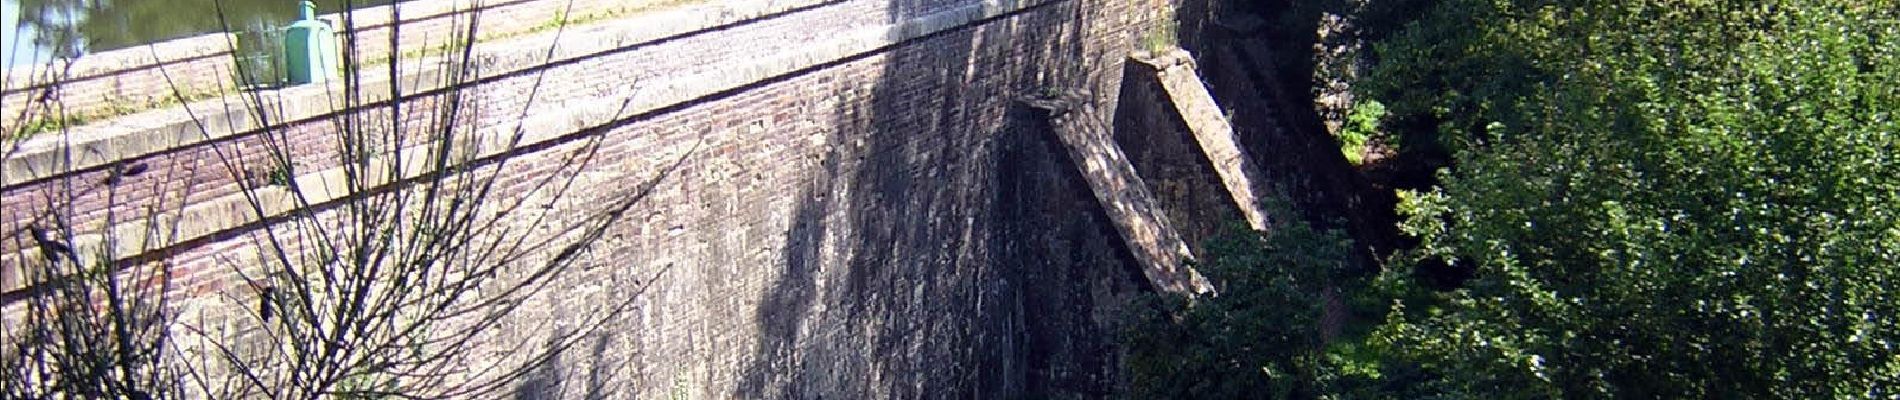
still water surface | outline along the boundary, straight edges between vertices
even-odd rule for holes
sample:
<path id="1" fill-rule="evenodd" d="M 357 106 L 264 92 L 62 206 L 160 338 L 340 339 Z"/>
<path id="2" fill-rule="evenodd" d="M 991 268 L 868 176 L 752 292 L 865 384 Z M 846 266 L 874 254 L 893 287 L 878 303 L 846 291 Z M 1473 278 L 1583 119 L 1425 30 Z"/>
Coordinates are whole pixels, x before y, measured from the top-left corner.
<path id="1" fill-rule="evenodd" d="M 69 57 L 130 47 L 213 32 L 266 32 L 281 28 L 296 18 L 299 0 L 0 0 L 0 68 L 44 63 L 55 58 Z M 344 7 L 342 0 L 317 1 L 320 13 L 334 12 Z M 353 5 L 358 8 L 386 4 L 393 0 L 355 0 Z"/>

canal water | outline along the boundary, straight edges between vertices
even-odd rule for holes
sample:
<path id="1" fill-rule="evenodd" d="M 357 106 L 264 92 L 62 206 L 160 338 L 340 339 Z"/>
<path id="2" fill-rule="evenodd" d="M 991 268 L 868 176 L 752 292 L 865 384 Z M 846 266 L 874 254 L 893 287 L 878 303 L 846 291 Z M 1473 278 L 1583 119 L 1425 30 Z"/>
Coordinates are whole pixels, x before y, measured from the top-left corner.
<path id="1" fill-rule="evenodd" d="M 0 0 L 0 68 L 46 63 L 56 58 L 67 58 L 209 33 L 225 31 L 240 33 L 240 42 L 266 43 L 297 17 L 298 0 Z M 337 12 L 345 7 L 344 0 L 318 0 L 320 13 Z M 357 8 L 389 4 L 393 0 L 354 0 L 351 5 Z"/>

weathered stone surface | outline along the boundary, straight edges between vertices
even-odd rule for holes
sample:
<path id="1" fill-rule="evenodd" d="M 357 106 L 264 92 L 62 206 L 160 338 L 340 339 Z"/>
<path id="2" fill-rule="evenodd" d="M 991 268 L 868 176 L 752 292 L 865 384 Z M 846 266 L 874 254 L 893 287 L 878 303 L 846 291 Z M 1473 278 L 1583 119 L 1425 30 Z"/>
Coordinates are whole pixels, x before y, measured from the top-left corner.
<path id="1" fill-rule="evenodd" d="M 94 169 L 108 163 L 171 151 L 203 147 L 211 142 L 256 135 L 265 122 L 280 123 L 325 122 L 344 94 L 339 86 L 309 85 L 256 92 L 267 107 L 255 107 L 250 96 L 237 94 L 173 107 L 151 110 L 72 128 L 68 131 L 41 134 L 20 143 L 0 169 L 0 186 L 12 187 L 25 182 Z M 820 0 L 783 0 L 738 2 L 691 6 L 640 15 L 562 32 L 548 31 L 509 40 L 485 42 L 473 49 L 478 78 L 531 74 L 556 63 L 590 59 L 602 53 L 679 38 L 690 34 L 819 4 Z M 430 97 L 426 93 L 443 89 L 445 64 L 440 54 L 428 53 L 432 56 L 403 62 L 401 76 L 392 79 L 383 69 L 365 70 L 359 75 L 358 92 L 365 97 L 359 103 L 370 104 L 388 99 L 391 85 L 399 85 L 406 97 L 419 101 Z M 168 95 L 173 92 L 163 77 L 128 78 L 146 86 L 115 84 L 124 90 L 141 90 L 140 95 Z M 217 75 L 206 71 L 180 71 L 181 75 L 199 78 Z M 686 59 L 672 58 L 660 67 L 675 67 Z M 60 87 L 84 86 L 84 82 L 68 82 Z M 427 47 L 419 42 L 402 45 L 415 48 Z M 526 4 L 548 3 L 554 0 L 537 0 Z M 667 98 L 667 104 L 680 101 L 676 98 Z M 766 54 L 774 49 L 754 49 Z M 377 15 L 367 9 L 358 13 Z M 482 18 L 499 18 L 484 13 Z M 69 111 L 81 106 L 69 104 Z"/>
<path id="2" fill-rule="evenodd" d="M 1097 111 L 1085 96 L 1071 92 L 1027 99 L 1025 103 L 1042 111 L 1048 119 L 1055 136 L 1059 138 L 1071 160 L 1078 165 L 1093 194 L 1117 229 L 1150 282 L 1157 290 L 1187 295 L 1212 294 L 1215 289 L 1188 264 L 1193 258 L 1192 252 L 1134 166 L 1113 139 L 1110 121 Z"/>
<path id="3" fill-rule="evenodd" d="M 979 1 L 836 1 L 650 42 L 612 42 L 605 50 L 564 54 L 561 62 L 483 81 L 469 92 L 481 135 L 521 134 L 533 146 L 477 148 L 496 160 L 496 206 L 524 205 L 557 226 L 575 224 L 630 196 L 643 196 L 591 246 L 577 267 L 563 272 L 474 348 L 497 363 L 518 362 L 556 332 L 588 328 L 588 338 L 514 385 L 516 398 L 581 398 L 596 392 L 631 398 L 1031 398 L 1108 396 L 1120 384 L 1113 340 L 1120 303 L 1144 289 L 1142 265 L 1118 237 L 1114 219 L 1089 191 L 1089 158 L 1074 158 L 1046 123 L 1011 100 L 1047 87 L 1083 88 L 1104 95 L 1079 100 L 1100 116 L 1112 115 L 1134 26 L 1146 25 L 1127 2 L 1099 0 Z M 262 139 L 241 132 L 230 137 L 101 163 L 6 187 L 5 222 L 17 223 L 50 208 L 86 227 L 128 226 L 100 215 L 154 204 L 203 209 L 226 207 L 243 179 L 223 166 L 253 161 Z M 245 318 L 227 310 L 255 296 L 230 278 L 256 250 L 257 224 L 237 224 L 161 250 L 174 273 L 181 312 L 224 320 Z M 278 132 L 298 150 L 299 184 L 322 185 L 338 162 L 324 132 L 328 117 L 311 117 Z M 70 196 L 60 188 L 98 183 L 110 164 L 148 162 L 152 171 L 117 184 L 123 197 Z M 178 224 L 219 224 L 226 216 L 205 211 Z M 630 313 L 602 316 L 599 307 L 631 300 Z M 496 49 L 494 62 L 534 57 Z M 571 180 L 575 190 L 555 191 L 538 184 Z M 36 199 L 79 199 L 73 204 L 36 203 Z M 1096 145 L 1112 147 L 1102 124 Z M 575 154 L 588 154 L 587 163 L 567 163 Z M 524 40 L 520 51 L 547 50 Z M 417 108 L 439 99 L 422 95 Z"/>
<path id="4" fill-rule="evenodd" d="M 1231 205 L 1252 230 L 1263 231 L 1269 229 L 1270 217 L 1261 204 L 1271 192 L 1266 176 L 1243 147 L 1230 122 L 1203 83 L 1191 56 L 1183 50 L 1176 49 L 1162 54 L 1133 58 L 1123 90 L 1141 93 L 1144 100 L 1165 109 L 1149 111 L 1161 114 L 1144 117 L 1162 120 L 1123 127 L 1124 117 L 1118 117 L 1118 139 L 1124 147 L 1130 147 L 1130 141 L 1156 141 L 1171 140 L 1182 143 L 1190 152 L 1173 151 L 1136 158 L 1138 169 L 1147 158 L 1157 162 L 1193 163 L 1210 167 L 1219 181 L 1210 184 L 1198 182 L 1185 185 L 1204 192 L 1208 186 L 1220 186 L 1231 201 Z M 1194 216 L 1187 219 L 1202 221 L 1225 221 L 1233 219 L 1216 216 Z M 1183 127 L 1185 131 L 1171 131 L 1175 127 Z M 1128 115 L 1128 106 L 1124 105 L 1123 115 Z M 1144 169 L 1144 176 L 1154 176 Z"/>

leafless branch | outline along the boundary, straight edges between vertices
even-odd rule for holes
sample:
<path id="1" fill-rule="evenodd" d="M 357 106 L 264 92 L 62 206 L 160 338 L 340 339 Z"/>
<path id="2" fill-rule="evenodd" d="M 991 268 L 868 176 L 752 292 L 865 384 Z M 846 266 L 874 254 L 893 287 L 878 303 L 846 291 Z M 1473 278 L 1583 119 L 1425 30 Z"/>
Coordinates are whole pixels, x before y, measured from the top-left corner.
<path id="1" fill-rule="evenodd" d="M 630 307 L 637 295 L 604 305 L 549 338 L 510 338 L 494 333 L 533 298 L 550 290 L 553 278 L 589 260 L 589 249 L 693 152 L 604 204 L 589 205 L 583 213 L 550 211 L 535 202 L 553 202 L 589 187 L 578 180 L 596 158 L 604 128 L 578 133 L 558 150 L 526 147 L 522 125 L 531 107 L 512 117 L 513 129 L 495 130 L 479 104 L 489 96 L 478 88 L 484 65 L 475 56 L 480 10 L 459 13 L 444 51 L 415 60 L 403 60 L 401 7 L 390 7 L 388 64 L 368 66 L 353 14 L 344 12 L 340 28 L 344 56 L 341 79 L 330 83 L 332 110 L 319 121 L 284 120 L 285 90 L 240 87 L 223 112 L 244 112 L 260 130 L 246 137 L 207 144 L 218 168 L 236 187 L 247 222 L 201 239 L 175 237 L 189 203 L 120 206 L 164 190 L 131 190 L 120 185 L 122 173 L 144 174 L 150 166 L 125 164 L 39 173 L 59 182 L 46 188 L 45 206 L 31 215 L 4 215 L 7 221 L 31 221 L 31 229 L 7 236 L 25 256 L 5 259 L 4 271 L 23 271 L 21 289 L 8 295 L 0 337 L 0 398 L 487 398 L 527 375 L 529 368 L 572 346 Z M 234 249 L 182 278 L 175 255 L 213 244 Z M 102 222 L 74 210 L 90 191 L 105 191 L 108 205 Z M 509 172 L 524 155 L 545 158 L 531 176 Z M 208 140 L 213 135 L 200 104 L 184 106 Z M 10 158 L 29 133 L 21 126 L 4 143 Z M 510 360 L 489 360 L 476 349 L 518 350 Z M 57 96 L 49 96 L 46 106 L 28 108 L 42 116 L 58 117 Z M 136 221 L 146 236 L 121 239 L 120 228 Z M 526 103 L 534 104 L 544 82 L 536 75 Z M 171 91 L 182 101 L 186 90 L 173 82 Z M 223 290 L 195 290 L 207 280 Z M 101 171 L 103 182 L 79 182 Z M 100 238 L 93 244 L 79 245 L 81 236 Z"/>

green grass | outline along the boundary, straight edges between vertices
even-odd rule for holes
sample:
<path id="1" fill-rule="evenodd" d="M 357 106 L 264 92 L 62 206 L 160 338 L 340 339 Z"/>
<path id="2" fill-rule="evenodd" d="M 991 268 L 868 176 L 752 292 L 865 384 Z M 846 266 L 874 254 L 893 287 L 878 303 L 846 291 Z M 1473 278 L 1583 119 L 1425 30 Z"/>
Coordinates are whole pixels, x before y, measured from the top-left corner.
<path id="1" fill-rule="evenodd" d="M 512 31 L 480 36 L 473 42 L 477 44 L 509 39 L 556 30 L 563 27 L 583 25 L 655 10 L 708 1 L 709 0 L 672 0 L 634 7 L 613 9 L 585 14 L 575 17 L 563 12 L 551 17 L 534 27 L 524 30 Z M 444 43 L 435 45 L 406 50 L 399 55 L 401 59 L 420 58 L 428 54 L 447 54 L 451 50 L 458 49 L 459 43 Z M 396 58 L 388 55 L 381 55 L 358 64 L 364 67 L 383 65 Z"/>
<path id="2" fill-rule="evenodd" d="M 30 116 L 10 138 L 19 141 L 42 133 L 62 131 L 66 129 L 139 112 L 218 97 L 224 92 L 217 88 L 197 90 L 188 88 L 173 92 L 185 94 L 182 98 L 177 95 L 164 96 L 152 101 L 139 103 L 121 102 L 110 102 L 102 109 L 79 113 L 63 113 L 57 116 Z"/>
<path id="3" fill-rule="evenodd" d="M 81 125 L 90 121 L 87 119 L 79 116 L 75 116 L 70 118 L 54 119 L 33 119 L 26 122 L 22 128 L 8 138 L 15 140 L 25 139 L 44 132 L 60 131 L 69 127 Z"/>

